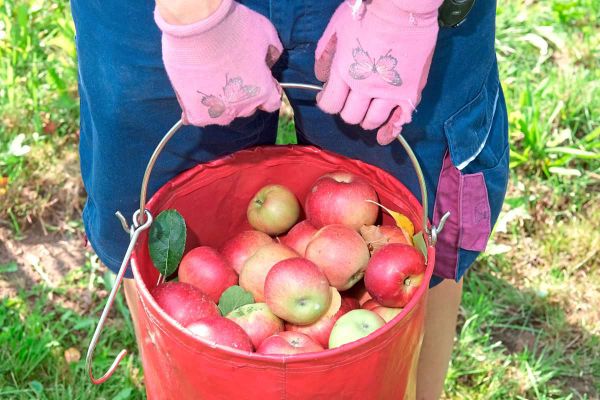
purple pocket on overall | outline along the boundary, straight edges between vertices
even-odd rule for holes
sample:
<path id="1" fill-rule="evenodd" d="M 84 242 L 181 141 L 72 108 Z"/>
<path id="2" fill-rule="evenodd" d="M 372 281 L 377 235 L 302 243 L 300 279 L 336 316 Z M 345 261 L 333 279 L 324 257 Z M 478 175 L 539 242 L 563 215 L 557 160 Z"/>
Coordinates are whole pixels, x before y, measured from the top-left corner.
<path id="1" fill-rule="evenodd" d="M 448 153 L 445 154 L 436 196 L 436 201 L 433 216 L 433 222 L 437 227 L 445 212 L 450 212 L 450 216 L 447 220 L 442 231 L 438 236 L 436 247 L 436 275 L 448 279 L 457 279 L 458 248 L 475 251 L 484 251 L 491 232 L 491 215 L 487 189 L 483 173 L 463 174 L 454 166 Z"/>

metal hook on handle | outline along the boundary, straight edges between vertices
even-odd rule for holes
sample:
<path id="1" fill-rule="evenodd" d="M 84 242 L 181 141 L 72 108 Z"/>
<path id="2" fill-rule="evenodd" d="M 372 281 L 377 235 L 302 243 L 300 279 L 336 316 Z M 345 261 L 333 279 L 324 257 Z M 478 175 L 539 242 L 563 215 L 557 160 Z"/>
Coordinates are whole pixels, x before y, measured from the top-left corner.
<path id="1" fill-rule="evenodd" d="M 138 224 L 138 210 L 133 217 L 133 224 L 130 228 L 130 242 L 109 296 L 87 351 L 86 362 L 86 368 L 91 381 L 95 384 L 101 384 L 110 378 L 123 358 L 127 354 L 127 350 L 123 349 L 117 356 L 108 370 L 101 378 L 95 378 L 92 371 L 93 359 L 93 355 L 99 339 L 100 335 L 117 294 L 121 284 L 132 253 L 140 234 L 151 226 L 153 219 L 151 213 L 145 209 L 145 222 L 141 225 Z"/>

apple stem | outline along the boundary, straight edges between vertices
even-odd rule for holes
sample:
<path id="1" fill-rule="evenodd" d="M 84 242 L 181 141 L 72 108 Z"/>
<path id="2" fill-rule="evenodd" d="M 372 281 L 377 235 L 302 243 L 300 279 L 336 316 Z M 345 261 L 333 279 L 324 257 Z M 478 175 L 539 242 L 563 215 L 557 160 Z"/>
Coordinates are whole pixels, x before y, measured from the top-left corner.
<path id="1" fill-rule="evenodd" d="M 411 279 L 412 278 L 409 277 L 405 278 L 404 283 L 405 286 L 410 286 L 411 284 Z"/>
<path id="2" fill-rule="evenodd" d="M 263 201 L 259 200 L 261 199 L 256 199 L 255 202 L 256 203 L 259 205 L 263 205 Z"/>

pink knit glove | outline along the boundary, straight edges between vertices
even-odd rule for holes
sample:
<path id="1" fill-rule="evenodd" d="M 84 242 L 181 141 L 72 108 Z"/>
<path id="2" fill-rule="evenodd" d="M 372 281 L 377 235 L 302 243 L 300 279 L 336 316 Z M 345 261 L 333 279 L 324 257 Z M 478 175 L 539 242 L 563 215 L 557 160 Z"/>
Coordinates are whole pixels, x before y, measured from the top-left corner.
<path id="1" fill-rule="evenodd" d="M 411 115 L 420 100 L 422 90 L 426 83 L 438 33 L 438 10 L 443 0 L 374 0 L 361 4 L 360 0 L 356 0 L 355 7 L 347 1 L 338 7 L 317 46 L 315 70 L 318 79 L 326 82 L 325 88 L 317 97 L 318 106 L 324 111 L 333 114 L 340 113 L 341 119 L 350 124 L 359 124 L 365 129 L 370 130 L 380 127 L 376 138 L 381 145 L 388 144 L 400 134 L 403 125 L 411 121 Z"/>
<path id="2" fill-rule="evenodd" d="M 281 90 L 271 73 L 270 68 L 277 60 L 282 51 L 282 46 L 275 29 L 268 19 L 242 5 L 231 0 L 223 0 L 218 9 L 206 19 L 190 25 L 176 25 L 168 24 L 155 9 L 155 20 L 162 32 L 162 48 L 164 65 L 183 111 L 182 118 L 184 123 L 202 126 L 214 124 L 227 125 L 236 117 L 249 116 L 259 109 L 269 112 L 277 110 L 281 104 Z"/>

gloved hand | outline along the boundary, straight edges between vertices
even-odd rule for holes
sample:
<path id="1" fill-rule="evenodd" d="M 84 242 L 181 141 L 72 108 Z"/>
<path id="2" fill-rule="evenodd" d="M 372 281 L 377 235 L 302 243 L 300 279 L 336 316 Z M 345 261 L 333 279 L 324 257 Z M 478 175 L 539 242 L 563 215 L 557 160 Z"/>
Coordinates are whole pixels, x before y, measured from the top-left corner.
<path id="1" fill-rule="evenodd" d="M 317 46 L 316 53 L 315 72 L 318 79 L 325 82 L 325 87 L 316 100 L 322 111 L 333 114 L 340 113 L 341 119 L 350 124 L 359 124 L 366 130 L 378 128 L 377 139 L 380 144 L 388 144 L 400 134 L 403 125 L 411 121 L 412 113 L 420 100 L 422 90 L 426 83 L 438 33 L 438 10 L 443 0 L 374 0 L 363 3 L 359 0 L 355 0 L 360 8 L 354 8 L 347 0 L 338 7 Z"/>
<path id="2" fill-rule="evenodd" d="M 234 118 L 252 115 L 258 108 L 271 113 L 281 106 L 281 89 L 269 70 L 280 56 L 283 48 L 275 29 L 267 18 L 232 0 L 223 0 L 218 9 L 204 20 L 188 25 L 173 25 L 166 22 L 155 9 L 155 20 L 162 32 L 162 48 L 164 65 L 183 111 L 182 118 L 184 123 L 202 126 L 213 124 L 228 125 Z"/>

